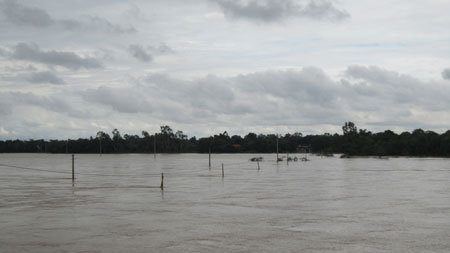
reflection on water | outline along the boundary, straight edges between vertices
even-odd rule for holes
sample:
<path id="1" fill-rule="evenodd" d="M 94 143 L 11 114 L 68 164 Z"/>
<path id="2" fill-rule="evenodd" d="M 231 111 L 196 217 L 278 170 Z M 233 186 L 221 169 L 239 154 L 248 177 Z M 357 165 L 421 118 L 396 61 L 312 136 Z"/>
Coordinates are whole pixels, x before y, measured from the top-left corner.
<path id="1" fill-rule="evenodd" d="M 247 252 L 251 251 L 310 252 L 425 252 L 450 252 L 450 159 L 393 158 L 389 159 L 340 159 L 336 157 L 309 156 L 310 162 L 275 163 L 275 155 L 265 154 L 259 170 L 256 162 L 249 162 L 253 154 L 213 155 L 211 171 L 208 167 L 208 154 L 158 155 L 155 160 L 153 155 L 135 154 L 113 155 L 76 155 L 75 166 L 76 178 L 73 186 L 71 178 L 71 155 L 29 154 L 0 154 L 0 163 L 29 169 L 0 166 L 0 248 L 2 252 L 183 252 Z M 162 171 L 164 175 L 164 191 L 159 190 Z M 221 163 L 223 163 L 226 177 L 222 178 Z"/>

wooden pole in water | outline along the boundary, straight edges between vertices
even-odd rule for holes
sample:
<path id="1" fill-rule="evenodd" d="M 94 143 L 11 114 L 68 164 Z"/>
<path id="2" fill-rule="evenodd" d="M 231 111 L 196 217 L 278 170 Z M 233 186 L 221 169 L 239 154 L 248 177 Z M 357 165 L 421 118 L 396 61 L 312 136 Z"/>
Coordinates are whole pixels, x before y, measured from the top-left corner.
<path id="1" fill-rule="evenodd" d="M 154 139 L 154 147 L 153 151 L 154 155 L 154 158 L 156 158 L 156 134 L 155 132 Z"/>
<path id="2" fill-rule="evenodd" d="M 160 186 L 161 190 L 164 190 L 164 175 L 165 174 L 161 173 L 161 185 Z"/>
<path id="3" fill-rule="evenodd" d="M 257 160 L 258 172 L 260 169 L 259 160 L 258 162 Z"/>
<path id="4" fill-rule="evenodd" d="M 285 153 L 287 154 L 287 158 L 286 159 L 288 165 L 289 162 L 289 152 Z"/>
<path id="5" fill-rule="evenodd" d="M 277 159 L 276 157 L 277 162 L 276 160 L 277 164 L 279 160 L 279 147 L 278 143 L 279 145 L 278 135 L 277 133 L 276 145 Z"/>
<path id="6" fill-rule="evenodd" d="M 209 169 L 211 169 L 211 147 L 209 147 Z"/>
<path id="7" fill-rule="evenodd" d="M 75 179 L 74 168 L 74 154 L 72 154 L 72 181 L 76 180 Z"/>
<path id="8" fill-rule="evenodd" d="M 222 162 L 222 177 L 224 177 L 224 164 Z"/>

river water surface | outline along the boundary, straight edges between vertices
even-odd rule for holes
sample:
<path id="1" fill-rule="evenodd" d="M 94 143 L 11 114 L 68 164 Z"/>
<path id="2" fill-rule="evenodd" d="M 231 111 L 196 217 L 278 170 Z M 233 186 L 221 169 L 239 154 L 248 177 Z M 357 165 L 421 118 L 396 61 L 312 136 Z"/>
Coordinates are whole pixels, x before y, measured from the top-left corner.
<path id="1" fill-rule="evenodd" d="M 208 154 L 153 155 L 149 154 L 95 155 L 91 154 L 75 155 L 75 183 L 71 178 L 71 154 L 0 154 L 0 252 L 450 252 L 450 159 L 404 158 L 377 159 L 373 158 L 341 159 L 337 157 L 308 156 L 309 162 L 275 163 L 275 154 L 212 154 L 212 168 L 208 169 Z M 248 160 L 255 156 L 263 156 L 259 171 L 257 164 Z M 159 189 L 162 171 L 164 175 L 164 192 Z M 224 177 L 222 177 L 222 162 L 224 166 Z"/>

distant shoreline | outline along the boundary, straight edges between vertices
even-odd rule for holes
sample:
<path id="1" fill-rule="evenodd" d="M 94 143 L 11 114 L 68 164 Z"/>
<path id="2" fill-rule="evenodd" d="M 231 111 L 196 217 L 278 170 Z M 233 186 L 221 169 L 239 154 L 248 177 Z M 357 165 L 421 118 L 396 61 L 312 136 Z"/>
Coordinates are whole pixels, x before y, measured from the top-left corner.
<path id="1" fill-rule="evenodd" d="M 118 130 L 114 129 L 111 136 L 105 132 L 99 131 L 95 137 L 73 140 L 14 140 L 0 141 L 0 153 L 84 153 L 88 154 L 103 153 L 138 153 L 145 154 L 162 153 L 166 154 L 177 153 L 276 153 L 277 151 L 281 154 L 292 153 L 302 153 L 307 152 L 326 155 L 335 154 L 345 154 L 350 157 L 450 157 L 450 130 L 440 134 L 434 132 L 417 129 L 412 132 L 405 132 L 398 134 L 390 130 L 378 133 L 373 133 L 365 129 L 358 129 L 354 123 L 347 121 L 342 128 L 343 134 L 304 135 L 298 132 L 284 135 L 248 133 L 244 136 L 235 135 L 230 136 L 226 131 L 209 137 L 199 138 L 193 137 L 189 138 L 181 131 L 174 131 L 168 126 L 161 126 L 161 132 L 150 135 L 147 131 L 142 131 L 142 136 L 126 134 L 122 136 Z"/>

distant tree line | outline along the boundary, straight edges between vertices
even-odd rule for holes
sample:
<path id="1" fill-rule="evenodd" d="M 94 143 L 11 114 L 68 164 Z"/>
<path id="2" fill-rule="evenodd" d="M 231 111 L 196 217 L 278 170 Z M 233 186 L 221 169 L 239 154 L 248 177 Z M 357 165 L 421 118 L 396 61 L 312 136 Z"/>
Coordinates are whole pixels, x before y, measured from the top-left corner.
<path id="1" fill-rule="evenodd" d="M 227 132 L 204 138 L 188 137 L 181 131 L 174 132 L 169 126 L 161 126 L 160 132 L 152 135 L 143 130 L 141 136 L 126 134 L 122 136 L 118 130 L 114 129 L 111 134 L 100 131 L 95 136 L 88 139 L 66 140 L 14 140 L 0 141 L 0 153 L 23 152 L 72 153 L 200 153 L 206 153 L 210 151 L 216 153 L 275 153 L 278 140 L 279 153 L 295 153 L 299 146 L 310 146 L 312 152 L 325 154 L 340 153 L 352 156 L 429 156 L 450 157 L 450 130 L 442 134 L 417 129 L 412 132 L 405 132 L 397 134 L 389 130 L 378 133 L 373 133 L 364 129 L 358 129 L 354 123 L 346 122 L 342 128 L 343 134 L 302 135 L 302 133 L 287 134 L 283 136 L 249 133 L 243 137 L 237 135 L 229 136 Z"/>

